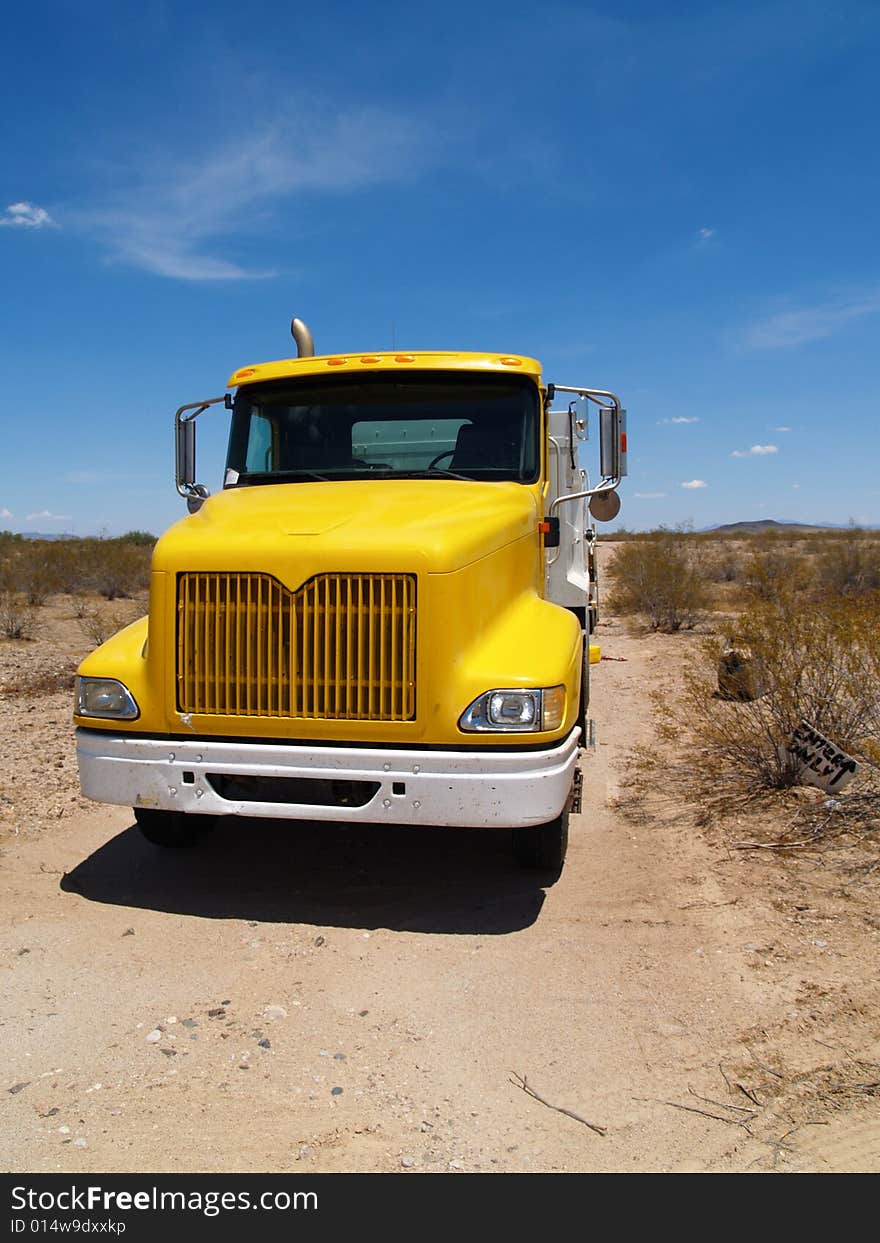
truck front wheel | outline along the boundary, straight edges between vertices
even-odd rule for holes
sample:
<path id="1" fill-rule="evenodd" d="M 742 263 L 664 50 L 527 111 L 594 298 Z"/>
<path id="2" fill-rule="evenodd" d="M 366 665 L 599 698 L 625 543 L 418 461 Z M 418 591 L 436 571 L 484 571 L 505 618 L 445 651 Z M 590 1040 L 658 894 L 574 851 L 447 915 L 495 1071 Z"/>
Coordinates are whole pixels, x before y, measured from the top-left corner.
<path id="1" fill-rule="evenodd" d="M 195 816 L 179 812 L 137 807 L 133 809 L 136 822 L 142 834 L 151 844 L 162 847 L 181 848 L 193 846 L 209 825 L 211 817 Z"/>
<path id="2" fill-rule="evenodd" d="M 567 850 L 569 827 L 569 811 L 567 807 L 553 820 L 541 826 L 515 828 L 512 836 L 514 856 L 523 867 L 558 872 L 563 866 Z"/>

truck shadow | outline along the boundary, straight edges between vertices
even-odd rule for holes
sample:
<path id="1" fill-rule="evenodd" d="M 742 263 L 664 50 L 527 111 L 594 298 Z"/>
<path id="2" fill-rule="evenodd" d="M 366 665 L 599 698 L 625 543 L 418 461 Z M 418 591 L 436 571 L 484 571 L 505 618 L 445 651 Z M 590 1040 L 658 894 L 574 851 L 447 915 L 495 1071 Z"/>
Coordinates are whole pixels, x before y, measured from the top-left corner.
<path id="1" fill-rule="evenodd" d="M 522 870 L 512 858 L 507 831 L 341 825 L 328 823 L 236 819 L 228 825 L 222 822 L 192 850 L 162 850 L 148 844 L 134 825 L 113 838 L 63 876 L 61 888 L 95 902 L 204 917 L 373 929 L 380 928 L 430 933 L 503 934 L 534 924 L 554 876 Z"/>

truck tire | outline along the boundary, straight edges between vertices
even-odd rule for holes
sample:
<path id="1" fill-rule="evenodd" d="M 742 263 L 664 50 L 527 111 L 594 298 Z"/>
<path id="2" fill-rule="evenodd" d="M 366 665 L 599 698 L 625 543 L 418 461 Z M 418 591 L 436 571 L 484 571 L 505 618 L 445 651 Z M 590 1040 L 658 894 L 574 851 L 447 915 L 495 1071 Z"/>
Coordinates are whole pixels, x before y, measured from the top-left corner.
<path id="1" fill-rule="evenodd" d="M 136 822 L 144 838 L 154 845 L 167 848 L 184 848 L 194 846 L 208 827 L 211 817 L 189 815 L 179 812 L 137 807 L 133 809 Z"/>
<path id="2" fill-rule="evenodd" d="M 512 841 L 514 854 L 517 860 L 523 867 L 557 873 L 561 870 L 565 860 L 567 850 L 569 830 L 569 810 L 567 806 L 554 820 L 539 826 L 517 828 L 513 830 Z"/>

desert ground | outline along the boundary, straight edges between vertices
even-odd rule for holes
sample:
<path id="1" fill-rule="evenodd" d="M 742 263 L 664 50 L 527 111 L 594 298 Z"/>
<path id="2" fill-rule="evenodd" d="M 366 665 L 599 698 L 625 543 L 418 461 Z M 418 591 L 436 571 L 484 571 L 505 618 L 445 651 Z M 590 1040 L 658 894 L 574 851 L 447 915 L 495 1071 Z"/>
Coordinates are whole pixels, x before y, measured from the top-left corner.
<path id="1" fill-rule="evenodd" d="M 231 822 L 193 852 L 161 851 L 143 841 L 128 809 L 93 805 L 79 795 L 70 715 L 72 670 L 91 646 L 65 595 L 41 607 L 33 640 L 0 640 L 0 811 L 3 1076 L 0 1085 L 0 1169 L 18 1172 L 649 1172 L 880 1172 L 880 869 L 875 841 L 844 834 L 784 850 L 773 847 L 796 799 L 706 822 L 657 771 L 648 790 L 631 757 L 635 746 L 672 747 L 657 734 L 649 692 L 674 693 L 699 636 L 638 632 L 604 609 L 597 636 L 604 659 L 591 670 L 597 748 L 583 753 L 584 795 L 563 873 L 553 884 L 514 865 L 505 833 L 496 831 L 349 829 L 323 824 Z"/>

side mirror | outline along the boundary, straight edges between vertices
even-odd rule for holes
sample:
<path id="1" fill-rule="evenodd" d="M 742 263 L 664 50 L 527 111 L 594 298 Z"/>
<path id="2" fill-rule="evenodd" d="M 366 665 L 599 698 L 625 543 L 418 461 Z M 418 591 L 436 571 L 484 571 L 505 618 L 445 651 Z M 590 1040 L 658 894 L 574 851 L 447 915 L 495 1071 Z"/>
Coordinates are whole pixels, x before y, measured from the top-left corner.
<path id="1" fill-rule="evenodd" d="M 611 490 L 594 493 L 589 499 L 588 506 L 590 514 L 596 521 L 605 522 L 611 521 L 620 513 L 621 503 L 618 492 Z"/>
<path id="2" fill-rule="evenodd" d="M 599 406 L 599 427 L 600 441 L 599 450 L 601 481 L 594 487 L 584 487 L 580 491 L 558 496 L 550 503 L 548 518 L 554 517 L 563 503 L 589 498 L 589 510 L 592 517 L 599 521 L 611 521 L 620 511 L 620 501 L 616 489 L 627 472 L 627 448 L 626 413 L 615 394 L 609 391 L 552 384 L 547 385 L 548 404 L 558 392 L 572 393 Z M 580 431 L 580 421 L 575 419 L 574 402 L 569 407 L 570 433 L 572 444 Z M 555 558 L 547 563 L 553 565 Z M 550 443 L 555 444 L 551 436 Z"/>
<path id="3" fill-rule="evenodd" d="M 600 470 L 603 478 L 621 479 L 627 474 L 626 411 L 615 404 L 614 406 L 603 406 L 600 411 Z"/>
<path id="4" fill-rule="evenodd" d="M 229 405 L 226 394 L 220 397 L 186 405 L 177 410 L 175 417 L 175 444 L 176 486 L 178 493 L 186 499 L 190 512 L 195 512 L 209 494 L 208 489 L 203 485 L 196 483 L 196 443 L 195 420 L 208 406 L 221 402 Z"/>
<path id="5" fill-rule="evenodd" d="M 176 476 L 178 489 L 189 489 L 196 483 L 195 470 L 196 463 L 195 454 L 195 424 L 192 419 L 186 420 L 177 419 L 176 424 Z"/>

